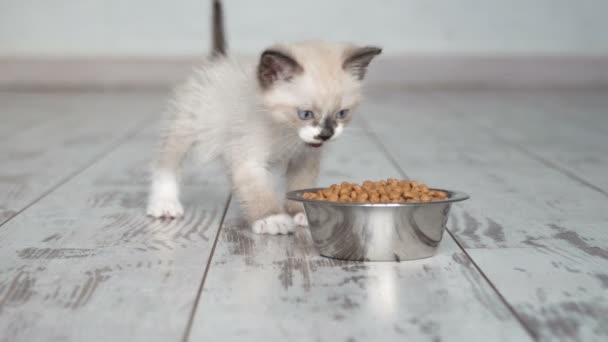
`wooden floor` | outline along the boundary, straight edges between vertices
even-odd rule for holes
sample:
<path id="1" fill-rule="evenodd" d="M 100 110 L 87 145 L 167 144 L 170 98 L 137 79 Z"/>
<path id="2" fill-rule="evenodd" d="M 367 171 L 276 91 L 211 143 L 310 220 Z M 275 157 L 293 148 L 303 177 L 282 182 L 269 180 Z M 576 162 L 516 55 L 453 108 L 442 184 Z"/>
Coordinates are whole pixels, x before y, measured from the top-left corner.
<path id="1" fill-rule="evenodd" d="M 399 263 L 362 263 L 340 262 L 317 256 L 307 229 L 300 228 L 293 236 L 258 236 L 243 225 L 226 179 L 217 165 L 187 167 L 183 197 L 187 216 L 176 222 L 156 222 L 144 216 L 148 166 L 166 96 L 165 92 L 2 92 L 0 96 L 0 341 L 424 341 L 608 341 L 608 92 L 599 90 L 571 91 L 408 91 L 390 87 L 372 90 L 347 134 L 330 146 L 323 165 L 322 186 L 334 182 L 408 176 L 435 186 L 466 191 L 472 198 L 453 207 L 446 235 L 435 258 Z"/>

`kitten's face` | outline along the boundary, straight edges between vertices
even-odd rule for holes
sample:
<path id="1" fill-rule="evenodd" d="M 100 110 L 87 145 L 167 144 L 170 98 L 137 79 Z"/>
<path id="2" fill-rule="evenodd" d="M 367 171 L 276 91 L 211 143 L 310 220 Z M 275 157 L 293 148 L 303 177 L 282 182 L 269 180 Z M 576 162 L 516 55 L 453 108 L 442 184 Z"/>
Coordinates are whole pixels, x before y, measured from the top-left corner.
<path id="1" fill-rule="evenodd" d="M 295 129 L 301 140 L 310 146 L 319 147 L 326 141 L 337 138 L 352 119 L 352 115 L 361 98 L 361 81 L 365 73 L 365 69 L 373 57 L 381 52 L 377 48 L 347 48 L 320 44 L 304 44 L 289 47 L 290 55 L 277 49 L 264 51 L 258 69 L 258 78 L 262 91 L 262 101 L 264 106 L 273 116 L 275 120 Z"/>
<path id="2" fill-rule="evenodd" d="M 311 146 L 320 147 L 325 141 L 337 138 L 352 119 L 352 114 L 359 102 L 361 96 L 359 82 L 343 72 L 335 78 L 319 79 L 305 73 L 290 82 L 277 87 L 267 93 L 264 97 L 265 103 L 275 120 L 285 124 L 297 130 L 297 134 L 303 141 Z"/>

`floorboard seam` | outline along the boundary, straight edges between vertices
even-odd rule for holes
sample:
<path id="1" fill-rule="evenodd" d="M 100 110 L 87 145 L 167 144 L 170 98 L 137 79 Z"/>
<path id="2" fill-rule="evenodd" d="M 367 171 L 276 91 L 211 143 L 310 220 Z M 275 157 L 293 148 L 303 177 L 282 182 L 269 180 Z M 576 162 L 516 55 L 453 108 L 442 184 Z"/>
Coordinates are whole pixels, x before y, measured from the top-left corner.
<path id="1" fill-rule="evenodd" d="M 446 226 L 446 230 L 450 236 L 461 250 L 471 262 L 475 268 L 481 275 L 491 288 L 497 295 L 500 300 L 507 308 L 526 332 L 533 340 L 537 340 L 536 336 L 529 326 L 525 324 L 524 320 L 519 316 L 515 310 L 482 270 L 459 242 L 449 229 Z M 394 158 L 389 153 L 387 149 L 373 132 L 365 121 L 361 124 L 365 129 L 366 134 L 371 137 L 378 146 L 396 168 L 403 176 L 407 177 L 406 174 Z"/>
<path id="2" fill-rule="evenodd" d="M 69 174 L 54 185 L 49 188 L 40 195 L 27 204 L 5 220 L 0 223 L 0 227 L 4 226 L 26 210 L 74 178 L 94 165 L 113 152 L 140 132 L 149 125 L 150 120 L 150 116 L 146 116 L 145 119 L 137 122 L 132 129 L 128 130 L 127 133 L 98 154 L 78 169 Z"/>
<path id="3" fill-rule="evenodd" d="M 565 168 L 558 165 L 536 153 L 529 150 L 517 143 L 495 134 L 490 134 L 493 132 L 494 128 L 490 126 L 484 125 L 478 122 L 473 122 L 474 125 L 497 141 L 501 143 L 517 150 L 529 158 L 544 165 L 545 166 L 555 171 L 604 196 L 608 198 L 608 192 L 600 187 L 599 187 L 579 176 Z M 462 111 L 445 102 L 441 99 L 437 100 L 437 98 L 430 96 L 430 100 L 433 102 L 449 108 L 452 111 L 460 114 Z"/>
<path id="4" fill-rule="evenodd" d="M 225 205 L 223 213 L 219 223 L 219 227 L 213 244 L 210 253 L 199 287 L 192 310 L 182 339 L 183 342 L 187 342 L 189 340 L 192 328 L 195 315 L 201 299 L 202 293 L 204 286 L 211 264 L 215 251 L 222 229 L 225 218 L 231 201 L 232 195 L 229 195 Z"/>
<path id="5" fill-rule="evenodd" d="M 527 333 L 534 341 L 538 341 L 538 336 L 532 329 L 520 316 L 515 309 L 506 299 L 481 268 L 469 254 L 450 230 L 446 226 L 446 230 L 458 246 L 471 262 L 481 275 L 484 279 L 498 296 L 501 301 L 507 308 L 512 314 L 524 329 Z"/>
<path id="6" fill-rule="evenodd" d="M 528 150 L 522 146 L 516 143 L 510 141 L 498 136 L 494 136 L 495 139 L 506 145 L 519 151 L 530 158 L 540 163 L 549 168 L 554 170 L 588 188 L 608 198 L 608 192 L 603 189 L 584 179 L 572 172 L 535 153 Z M 487 128 L 479 125 L 478 126 L 482 128 Z"/>

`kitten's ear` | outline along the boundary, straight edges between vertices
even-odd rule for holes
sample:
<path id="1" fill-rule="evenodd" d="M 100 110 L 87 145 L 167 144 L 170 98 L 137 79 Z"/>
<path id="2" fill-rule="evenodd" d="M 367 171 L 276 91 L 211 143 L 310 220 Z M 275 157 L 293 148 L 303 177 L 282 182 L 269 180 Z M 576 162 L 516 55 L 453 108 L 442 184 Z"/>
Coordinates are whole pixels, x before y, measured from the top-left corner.
<path id="1" fill-rule="evenodd" d="M 274 49 L 264 50 L 261 56 L 257 71 L 258 80 L 262 88 L 265 89 L 269 87 L 278 80 L 289 80 L 294 76 L 302 72 L 303 68 L 291 57 L 285 53 Z"/>
<path id="2" fill-rule="evenodd" d="M 353 74 L 357 79 L 362 80 L 366 74 L 367 68 L 373 58 L 381 53 L 382 49 L 377 47 L 369 46 L 363 47 L 355 48 L 347 52 L 346 57 L 343 63 L 343 69 Z"/>

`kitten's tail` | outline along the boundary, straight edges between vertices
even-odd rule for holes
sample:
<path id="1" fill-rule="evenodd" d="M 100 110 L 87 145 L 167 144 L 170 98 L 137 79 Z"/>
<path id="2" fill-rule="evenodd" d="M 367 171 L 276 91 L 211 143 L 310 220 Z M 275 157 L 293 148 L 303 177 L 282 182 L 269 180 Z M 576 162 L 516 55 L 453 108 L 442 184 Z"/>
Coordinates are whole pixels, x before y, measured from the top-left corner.
<path id="1" fill-rule="evenodd" d="M 212 11 L 212 45 L 211 54 L 213 58 L 224 56 L 226 55 L 226 50 L 227 46 L 226 44 L 224 28 L 223 19 L 223 8 L 222 4 L 220 0 L 213 0 Z"/>

